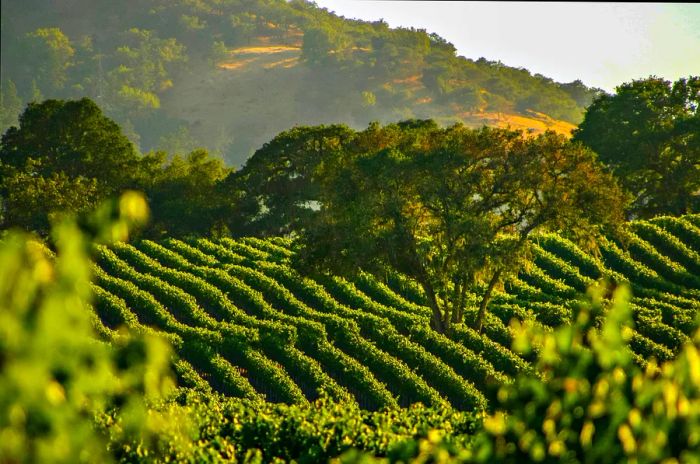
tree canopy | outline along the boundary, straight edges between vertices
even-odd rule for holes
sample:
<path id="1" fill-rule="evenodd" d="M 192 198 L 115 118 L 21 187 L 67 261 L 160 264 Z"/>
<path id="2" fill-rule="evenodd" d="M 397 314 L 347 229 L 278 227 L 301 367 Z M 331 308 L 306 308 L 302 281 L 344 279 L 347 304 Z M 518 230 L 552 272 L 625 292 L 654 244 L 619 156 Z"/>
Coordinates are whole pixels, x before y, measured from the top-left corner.
<path id="1" fill-rule="evenodd" d="M 171 233 L 179 236 L 207 234 L 222 228 L 230 203 L 221 189 L 220 183 L 230 172 L 221 159 L 212 158 L 206 150 L 196 149 L 185 156 L 168 157 L 165 152 L 152 152 L 142 156 L 114 121 L 104 115 L 101 110 L 92 100 L 86 98 L 79 100 L 50 100 L 29 104 L 19 118 L 19 125 L 9 128 L 3 136 L 0 148 L 0 228 L 17 227 L 44 235 L 48 233 L 52 219 L 59 213 L 85 213 L 104 200 L 113 197 L 129 189 L 137 189 L 145 193 L 154 210 L 153 220 L 142 233 L 153 236 Z"/>
<path id="2" fill-rule="evenodd" d="M 587 110 L 584 120 L 574 132 L 574 140 L 580 141 L 598 153 L 600 160 L 610 166 L 622 184 L 635 197 L 629 212 L 635 217 L 649 217 L 659 214 L 682 214 L 700 211 L 700 111 L 700 78 L 696 76 L 671 82 L 655 77 L 637 80 L 618 86 L 614 95 L 604 94 L 595 99 Z"/>
<path id="3" fill-rule="evenodd" d="M 313 207 L 318 199 L 318 180 L 315 175 L 319 165 L 342 152 L 356 133 L 345 125 L 313 126 L 297 127 L 281 133 L 257 150 L 240 171 L 233 173 L 227 181 L 224 189 L 232 195 L 237 192 L 240 196 L 237 206 L 238 215 L 236 228 L 239 233 L 267 236 L 287 234 L 301 227 L 314 213 Z"/>
<path id="4" fill-rule="evenodd" d="M 66 101 L 60 100 L 47 100 L 40 103 L 30 103 L 19 118 L 19 127 L 10 127 L 2 137 L 2 147 L 0 151 L 0 160 L 4 164 L 20 169 L 26 168 L 30 162 L 35 165 L 34 169 L 38 175 L 45 175 L 50 172 L 61 171 L 73 177 L 80 174 L 97 179 L 103 189 L 110 193 L 119 188 L 121 183 L 128 180 L 129 173 L 133 172 L 138 156 L 134 146 L 123 134 L 120 127 L 113 121 L 105 116 L 97 105 L 90 99 L 84 98 L 79 100 Z"/>
<path id="5" fill-rule="evenodd" d="M 20 117 L 18 127 L 11 127 L 3 134 L 0 149 L 0 171 L 2 178 L 0 185 L 0 195 L 3 199 L 4 225 L 15 225 L 44 233 L 48 232 L 50 213 L 58 210 L 83 211 L 93 208 L 97 203 L 133 185 L 133 176 L 137 169 L 138 155 L 130 141 L 124 136 L 116 123 L 103 115 L 99 107 L 88 98 L 75 101 L 49 100 L 39 103 L 30 103 Z"/>
<path id="6" fill-rule="evenodd" d="M 184 157 L 175 156 L 169 162 L 165 161 L 166 154 L 162 152 L 149 153 L 144 157 L 143 164 L 150 164 L 152 169 L 143 168 L 143 172 L 146 176 L 142 184 L 149 200 L 153 218 L 148 230 L 150 236 L 160 236 L 164 235 L 181 236 L 194 235 L 203 236 L 223 231 L 228 217 L 226 208 L 230 203 L 225 191 L 219 183 L 231 172 L 220 159 L 212 158 L 205 149 L 195 149 Z"/>
<path id="7" fill-rule="evenodd" d="M 432 121 L 415 121 L 381 128 L 375 125 L 358 135 L 345 155 L 328 160 L 320 168 L 320 209 L 301 234 L 301 259 L 307 265 L 342 273 L 353 273 L 360 269 L 378 272 L 390 266 L 413 278 L 423 287 L 433 312 L 432 326 L 439 331 L 448 331 L 451 323 L 462 321 L 468 289 L 479 279 L 487 285 L 482 294 L 481 315 L 493 289 L 503 274 L 517 270 L 518 260 L 527 247 L 526 239 L 532 232 L 545 228 L 566 230 L 582 240 L 589 240 L 599 232 L 601 226 L 613 228 L 623 220 L 624 194 L 591 151 L 551 132 L 535 138 L 525 138 L 521 132 L 487 128 L 473 130 L 460 125 L 441 130 Z M 474 324 L 480 327 L 482 317 L 478 314 Z"/>

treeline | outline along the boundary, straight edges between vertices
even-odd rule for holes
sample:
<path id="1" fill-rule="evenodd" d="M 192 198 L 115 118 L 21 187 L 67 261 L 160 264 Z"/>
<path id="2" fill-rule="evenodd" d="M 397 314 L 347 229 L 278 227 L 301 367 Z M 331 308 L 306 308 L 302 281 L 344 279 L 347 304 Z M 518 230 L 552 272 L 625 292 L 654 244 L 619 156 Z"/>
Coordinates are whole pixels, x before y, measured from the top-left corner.
<path id="1" fill-rule="evenodd" d="M 213 157 L 204 149 L 195 150 L 185 156 L 170 156 L 161 150 L 140 155 L 117 124 L 105 116 L 97 105 L 87 98 L 75 101 L 47 100 L 41 103 L 31 103 L 21 115 L 19 127 L 12 127 L 3 135 L 0 159 L 0 185 L 2 228 L 16 227 L 46 235 L 52 221 L 61 213 L 87 213 L 102 202 L 128 190 L 145 191 L 153 212 L 150 224 L 142 233 L 152 237 L 166 233 L 175 235 L 210 234 L 218 219 L 226 216 L 223 209 L 229 199 L 218 194 L 218 188 L 231 171 L 220 159 Z"/>
<path id="2" fill-rule="evenodd" d="M 315 121 L 347 120 L 348 114 L 361 126 L 373 119 L 424 117 L 426 103 L 434 117 L 456 118 L 459 113 L 484 111 L 525 113 L 534 111 L 577 124 L 585 108 L 600 91 L 576 81 L 562 85 L 544 76 L 482 58 L 476 61 L 457 56 L 455 47 L 439 36 L 422 30 L 389 28 L 386 23 L 343 19 L 306 1 L 218 0 L 187 1 L 141 0 L 130 2 L 128 9 L 107 0 L 55 2 L 35 0 L 24 2 L 2 2 L 2 67 L 0 132 L 14 123 L 25 103 L 46 98 L 78 98 L 86 96 L 96 101 L 108 116 L 120 122 L 130 139 L 148 149 L 162 146 L 161 138 L 177 133 L 182 127 L 193 129 L 187 115 L 162 108 L 163 97 L 176 91 L 186 73 L 207 77 L 215 76 L 215 64 L 228 56 L 228 50 L 258 42 L 301 46 L 302 63 L 309 69 L 296 97 L 312 108 Z M 243 138 L 231 141 L 202 140 L 211 149 L 245 151 L 257 148 L 244 145 Z M 272 107 L 291 104 L 292 98 L 281 101 L 269 98 L 260 103 Z M 255 120 L 253 132 L 264 135 L 268 121 Z M 295 121 L 278 121 L 276 127 L 291 126 Z"/>
<path id="3" fill-rule="evenodd" d="M 628 217 L 650 217 L 660 214 L 682 214 L 700 211 L 700 116 L 697 112 L 700 79 L 694 77 L 671 83 L 653 77 L 619 86 L 617 95 L 598 97 L 589 109 L 571 143 L 552 134 L 528 138 L 518 132 L 499 129 L 440 128 L 433 120 L 410 120 L 384 126 L 374 122 L 360 132 L 343 125 L 300 126 L 281 133 L 256 151 L 241 170 L 234 170 L 204 149 L 191 149 L 187 155 L 153 151 L 141 155 L 119 126 L 104 114 L 96 103 L 86 98 L 73 101 L 51 100 L 29 104 L 19 118 L 19 124 L 5 131 L 0 148 L 0 227 L 19 227 L 46 236 L 52 216 L 60 211 L 79 212 L 90 210 L 102 201 L 128 189 L 144 191 L 153 212 L 151 223 L 140 232 L 146 237 L 177 236 L 270 236 L 302 231 L 322 208 L 320 188 L 336 174 L 328 166 L 340 171 L 366 154 L 374 154 L 376 166 L 365 173 L 367 177 L 389 168 L 398 159 L 426 154 L 442 145 L 449 153 L 449 133 L 480 139 L 471 149 L 469 157 L 484 149 L 537 151 L 544 161 L 549 155 L 556 162 L 556 150 L 578 154 L 577 143 L 592 147 L 608 172 L 612 173 L 632 200 L 626 210 Z M 438 156 L 431 176 L 446 167 Z M 382 150 L 393 155 L 381 156 Z"/>

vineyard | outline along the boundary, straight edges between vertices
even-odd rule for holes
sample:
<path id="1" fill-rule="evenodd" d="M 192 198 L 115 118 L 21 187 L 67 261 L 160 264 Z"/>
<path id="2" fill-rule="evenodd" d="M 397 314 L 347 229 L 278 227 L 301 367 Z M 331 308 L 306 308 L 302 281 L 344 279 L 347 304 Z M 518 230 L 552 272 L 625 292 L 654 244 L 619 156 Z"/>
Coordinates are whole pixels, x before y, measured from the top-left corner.
<path id="1" fill-rule="evenodd" d="M 112 340 L 122 336 L 118 328 L 123 325 L 137 332 L 160 332 L 171 342 L 178 356 L 173 364 L 180 384 L 204 392 L 217 391 L 227 396 L 263 400 L 273 403 L 304 404 L 322 397 L 371 410 L 422 403 L 427 406 L 449 406 L 465 411 L 486 408 L 495 399 L 500 386 L 511 382 L 520 373 L 532 373 L 537 350 L 526 356 L 511 351 L 514 335 L 511 319 L 526 320 L 546 330 L 568 323 L 589 286 L 599 280 L 630 284 L 635 328 L 628 345 L 635 361 L 643 367 L 652 357 L 660 361 L 671 360 L 694 331 L 700 306 L 700 215 L 690 215 L 679 218 L 664 217 L 630 223 L 625 243 L 605 239 L 601 244 L 599 257 L 588 254 L 563 237 L 549 232 L 533 237 L 531 260 L 518 275 L 508 278 L 490 302 L 481 334 L 469 327 L 476 316 L 476 293 L 464 324 L 457 324 L 448 337 L 429 328 L 430 314 L 420 287 L 400 274 L 388 272 L 381 280 L 365 273 L 351 280 L 330 275 L 315 280 L 301 275 L 292 265 L 293 244 L 285 238 L 209 239 L 149 241 L 95 248 L 93 322 L 103 339 Z"/>

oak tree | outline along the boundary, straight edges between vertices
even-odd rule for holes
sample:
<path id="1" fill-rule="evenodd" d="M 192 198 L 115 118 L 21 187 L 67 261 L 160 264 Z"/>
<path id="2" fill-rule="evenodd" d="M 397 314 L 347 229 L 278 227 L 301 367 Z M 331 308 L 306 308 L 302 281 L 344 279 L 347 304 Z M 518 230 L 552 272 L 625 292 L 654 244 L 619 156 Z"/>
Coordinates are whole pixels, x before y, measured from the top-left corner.
<path id="1" fill-rule="evenodd" d="M 2 202 L 2 228 L 16 226 L 46 234 L 49 229 L 49 217 L 54 211 L 65 210 L 76 212 L 91 209 L 99 202 L 126 189 L 135 187 L 135 174 L 138 170 L 139 157 L 134 147 L 115 122 L 105 116 L 97 105 L 88 98 L 73 101 L 47 100 L 40 103 L 30 103 L 19 117 L 19 127 L 11 127 L 3 134 L 0 146 L 0 198 Z"/>
<path id="2" fill-rule="evenodd" d="M 432 311 L 431 326 L 441 332 L 449 331 L 452 323 L 462 322 L 470 290 L 481 280 L 481 304 L 471 323 L 480 330 L 485 309 L 494 288 L 505 274 L 516 271 L 531 234 L 540 229 L 566 230 L 576 238 L 587 240 L 601 232 L 602 227 L 613 228 L 622 222 L 625 196 L 610 174 L 605 173 L 593 152 L 550 131 L 535 138 L 526 138 L 518 131 L 488 128 L 473 130 L 460 125 L 441 130 L 432 122 L 412 122 L 381 128 L 375 125 L 357 136 L 353 146 L 343 154 L 325 163 L 320 174 L 320 209 L 309 226 L 301 232 L 300 257 L 302 264 L 341 273 L 354 273 L 360 268 L 378 273 L 389 266 L 415 279 L 423 288 Z"/>
<path id="3" fill-rule="evenodd" d="M 621 183 L 634 197 L 630 210 L 632 216 L 649 217 L 659 214 L 682 214 L 700 211 L 700 111 L 700 76 L 671 82 L 653 77 L 634 81 L 618 86 L 614 95 L 602 94 L 587 109 L 584 120 L 574 132 L 574 138 L 594 150 L 619 178 Z"/>

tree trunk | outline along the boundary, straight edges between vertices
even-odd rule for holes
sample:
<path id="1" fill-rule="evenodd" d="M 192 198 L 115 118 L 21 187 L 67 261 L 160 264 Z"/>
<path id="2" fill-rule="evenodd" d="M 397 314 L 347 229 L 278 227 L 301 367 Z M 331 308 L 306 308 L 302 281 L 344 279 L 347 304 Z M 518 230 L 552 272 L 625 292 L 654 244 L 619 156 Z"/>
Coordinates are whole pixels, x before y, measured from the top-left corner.
<path id="1" fill-rule="evenodd" d="M 492 292 L 500 277 L 502 273 L 502 269 L 498 269 L 494 274 L 491 279 L 488 286 L 486 291 L 481 300 L 480 304 L 479 309 L 475 323 L 476 327 L 474 328 L 480 333 L 481 333 L 487 305 L 491 297 Z"/>
<path id="2" fill-rule="evenodd" d="M 465 305 L 466 295 L 467 289 L 467 285 L 466 278 L 462 285 L 459 302 L 457 320 L 458 324 L 463 322 L 463 316 Z"/>
<path id="3" fill-rule="evenodd" d="M 459 282 L 461 286 L 459 290 L 459 296 L 454 305 L 453 304 L 452 321 L 454 323 L 461 323 L 463 320 L 463 313 L 465 305 L 466 293 L 469 280 L 466 276 L 461 278 Z"/>
<path id="4" fill-rule="evenodd" d="M 446 334 L 450 332 L 451 326 L 451 315 L 446 302 L 445 305 L 444 311 L 442 311 L 443 315 L 443 321 L 441 333 L 442 333 Z"/>
<path id="5" fill-rule="evenodd" d="M 432 310 L 431 324 L 431 328 L 435 330 L 440 333 L 445 333 L 446 329 L 444 322 L 443 323 L 442 313 L 440 309 L 436 298 L 434 294 L 430 293 L 428 297 L 429 304 Z"/>
<path id="6" fill-rule="evenodd" d="M 429 305 L 432 311 L 431 324 L 430 324 L 432 329 L 440 333 L 445 333 L 446 329 L 442 314 L 442 311 L 440 307 L 434 290 L 431 284 L 426 280 L 420 282 L 428 299 Z"/>
<path id="7" fill-rule="evenodd" d="M 459 298 L 461 291 L 461 279 L 457 279 L 454 281 L 454 285 L 452 293 L 451 304 L 451 323 L 459 323 L 458 317 L 459 305 Z"/>

